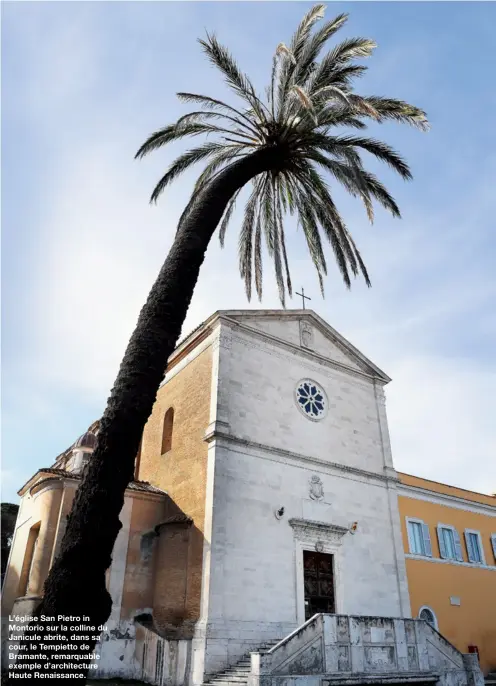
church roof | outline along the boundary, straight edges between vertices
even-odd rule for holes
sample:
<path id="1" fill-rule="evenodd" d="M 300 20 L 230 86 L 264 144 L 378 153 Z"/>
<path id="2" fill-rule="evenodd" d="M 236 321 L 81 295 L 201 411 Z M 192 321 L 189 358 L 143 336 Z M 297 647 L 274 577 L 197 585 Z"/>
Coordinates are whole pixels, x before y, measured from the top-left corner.
<path id="1" fill-rule="evenodd" d="M 63 469 L 52 467 L 39 469 L 22 487 L 17 493 L 22 496 L 30 484 L 33 486 L 47 480 L 44 478 L 39 481 L 32 483 L 38 475 L 46 474 L 55 476 L 76 480 L 81 480 L 81 474 L 74 473 Z M 127 490 L 139 491 L 161 495 L 166 495 L 166 492 L 152 485 L 148 482 L 142 481 L 132 481 L 127 485 Z"/>
<path id="2" fill-rule="evenodd" d="M 172 366 L 210 334 L 219 320 L 223 320 L 252 328 L 249 324 L 257 319 L 274 320 L 293 320 L 306 321 L 311 324 L 348 354 L 350 359 L 355 360 L 360 368 L 367 374 L 376 378 L 385 383 L 389 383 L 392 379 L 356 348 L 351 343 L 311 309 L 274 309 L 270 310 L 256 309 L 248 309 L 246 310 L 218 310 L 196 327 L 188 334 L 180 339 L 169 359 L 169 365 Z M 85 434 L 55 459 L 54 468 L 62 466 L 66 463 L 72 451 L 82 439 L 90 433 L 94 435 L 99 431 L 99 419 L 90 426 Z"/>
<path id="3" fill-rule="evenodd" d="M 256 320 L 277 321 L 289 321 L 293 320 L 306 321 L 322 333 L 331 342 L 336 345 L 367 374 L 376 378 L 386 384 L 390 382 L 391 378 L 322 318 L 311 309 L 274 309 L 270 310 L 256 309 L 246 310 L 220 310 L 215 312 L 187 336 L 181 340 L 170 358 L 170 362 L 186 348 L 192 348 L 205 337 L 204 333 L 212 330 L 219 319 L 223 320 L 252 328 Z"/>

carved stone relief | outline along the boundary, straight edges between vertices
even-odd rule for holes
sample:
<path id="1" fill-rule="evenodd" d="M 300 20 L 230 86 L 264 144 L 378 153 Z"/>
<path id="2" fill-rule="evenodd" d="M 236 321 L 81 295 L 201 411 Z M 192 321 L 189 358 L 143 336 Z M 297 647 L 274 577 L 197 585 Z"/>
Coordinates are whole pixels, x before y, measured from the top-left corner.
<path id="1" fill-rule="evenodd" d="M 308 323 L 304 321 L 300 321 L 300 338 L 301 346 L 307 348 L 312 348 L 313 344 L 313 329 Z"/>
<path id="2" fill-rule="evenodd" d="M 318 475 L 314 475 L 310 478 L 309 485 L 310 483 L 309 490 L 309 494 L 311 499 L 317 501 L 321 501 L 324 497 L 324 492 L 323 485 L 322 481 Z"/>
<path id="3" fill-rule="evenodd" d="M 340 544 L 344 535 L 348 532 L 347 528 L 341 526 L 308 520 L 300 519 L 290 519 L 289 522 L 294 531 L 295 540 L 314 546 L 319 543 L 324 546 L 331 545 L 335 546 Z"/>

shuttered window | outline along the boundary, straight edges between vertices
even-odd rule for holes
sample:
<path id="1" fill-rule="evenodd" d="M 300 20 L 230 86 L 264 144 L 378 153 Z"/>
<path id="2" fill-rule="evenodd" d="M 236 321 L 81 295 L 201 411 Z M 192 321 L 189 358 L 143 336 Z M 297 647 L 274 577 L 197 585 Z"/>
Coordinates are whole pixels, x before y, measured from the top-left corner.
<path id="1" fill-rule="evenodd" d="M 481 538 L 480 533 L 477 531 L 467 529 L 465 532 L 465 539 L 468 558 L 469 562 L 476 564 L 483 564 L 485 563 Z"/>
<path id="2" fill-rule="evenodd" d="M 496 534 L 492 534 L 491 536 L 491 540 L 493 555 L 496 562 Z"/>
<path id="3" fill-rule="evenodd" d="M 432 549 L 428 525 L 420 520 L 407 518 L 407 528 L 410 553 L 412 554 L 432 557 Z"/>
<path id="4" fill-rule="evenodd" d="M 437 527 L 438 540 L 440 553 L 441 558 L 450 560 L 463 561 L 463 557 L 460 538 L 457 530 L 453 527 L 449 525 L 439 524 Z"/>

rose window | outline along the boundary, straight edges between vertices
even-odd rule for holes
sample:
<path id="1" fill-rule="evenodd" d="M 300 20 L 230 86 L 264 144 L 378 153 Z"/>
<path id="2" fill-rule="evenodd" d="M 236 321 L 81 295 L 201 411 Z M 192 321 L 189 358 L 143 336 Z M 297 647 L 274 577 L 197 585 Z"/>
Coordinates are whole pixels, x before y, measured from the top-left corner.
<path id="1" fill-rule="evenodd" d="M 318 384 L 310 380 L 302 380 L 298 385 L 296 389 L 296 401 L 299 408 L 308 418 L 315 420 L 322 419 L 327 409 L 327 400 L 324 391 Z"/>

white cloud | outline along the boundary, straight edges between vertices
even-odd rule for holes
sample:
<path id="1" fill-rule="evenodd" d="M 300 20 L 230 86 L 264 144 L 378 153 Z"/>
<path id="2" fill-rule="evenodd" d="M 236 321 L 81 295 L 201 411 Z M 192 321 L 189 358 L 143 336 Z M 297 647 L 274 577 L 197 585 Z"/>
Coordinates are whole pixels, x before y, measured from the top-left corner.
<path id="1" fill-rule="evenodd" d="M 494 433 L 494 393 L 496 386 L 496 374 L 463 359 L 446 359 L 441 356 L 424 358 L 412 354 L 394 364 L 394 382 L 388 395 L 388 413 L 393 453 L 396 459 L 396 467 L 407 472 L 481 492 L 496 493 L 496 439 Z"/>
<path id="2" fill-rule="evenodd" d="M 489 207 L 487 188 L 466 188 L 463 197 L 455 198 L 449 209 L 426 220 L 421 206 L 393 225 L 381 215 L 376 227 L 364 229 L 364 216 L 347 201 L 342 205 L 350 226 L 357 230 L 375 287 L 370 291 L 359 284 L 347 293 L 332 267 L 325 302 L 321 302 L 310 259 L 302 256 L 301 234 L 292 238 L 290 258 L 294 285 L 298 291 L 302 283 L 312 298 L 312 307 L 394 378 L 387 397 L 394 458 L 398 469 L 481 491 L 496 491 L 494 431 L 489 414 L 495 390 L 494 367 L 458 355 L 448 355 L 442 340 L 443 325 L 482 306 L 491 294 L 484 273 L 464 263 L 467 233 L 475 216 L 479 221 Z M 129 95 L 143 76 L 143 60 L 128 77 L 122 102 L 104 101 L 92 110 L 93 126 L 64 131 L 54 165 L 40 183 L 44 209 L 39 215 L 39 234 L 42 246 L 38 268 L 31 274 L 33 317 L 33 355 L 27 363 L 32 393 L 62 394 L 103 407 L 140 309 L 172 241 L 178 216 L 183 207 L 190 185 L 178 183 L 155 208 L 147 206 L 147 198 L 162 168 L 162 156 L 138 163 L 131 158 L 152 118 L 149 111 L 166 111 L 165 120 L 173 118 L 171 101 L 159 98 L 132 119 L 126 113 Z M 73 27 L 56 49 L 44 54 L 27 99 L 40 115 L 40 136 L 53 132 L 57 125 L 50 120 L 55 102 L 62 112 L 78 109 L 74 101 L 82 91 L 70 79 L 82 77 L 87 85 L 97 80 L 98 46 L 80 38 L 89 35 Z M 225 251 L 220 251 L 216 236 L 206 259 L 184 329 L 185 333 L 217 310 L 248 307 L 236 262 L 236 225 L 232 224 Z M 264 308 L 279 307 L 271 269 L 266 266 Z M 55 100 L 45 100 L 43 88 L 51 64 L 56 64 L 57 87 Z M 479 316 L 480 327 L 494 334 L 494 320 Z M 398 200 L 408 203 L 410 185 Z M 60 60 L 59 48 L 64 47 L 64 61 Z M 289 304 L 298 308 L 298 299 Z"/>

